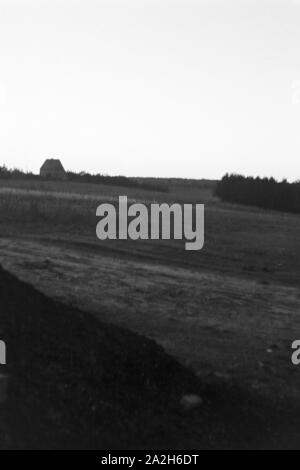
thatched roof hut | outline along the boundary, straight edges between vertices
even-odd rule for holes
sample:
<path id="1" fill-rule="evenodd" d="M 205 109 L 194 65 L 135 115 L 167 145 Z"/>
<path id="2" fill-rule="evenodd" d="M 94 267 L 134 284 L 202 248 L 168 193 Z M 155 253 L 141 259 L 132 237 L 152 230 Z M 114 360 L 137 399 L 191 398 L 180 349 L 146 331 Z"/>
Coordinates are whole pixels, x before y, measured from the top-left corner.
<path id="1" fill-rule="evenodd" d="M 46 159 L 44 163 L 40 169 L 40 176 L 45 177 L 63 180 L 67 179 L 67 175 L 61 162 L 59 159 Z"/>

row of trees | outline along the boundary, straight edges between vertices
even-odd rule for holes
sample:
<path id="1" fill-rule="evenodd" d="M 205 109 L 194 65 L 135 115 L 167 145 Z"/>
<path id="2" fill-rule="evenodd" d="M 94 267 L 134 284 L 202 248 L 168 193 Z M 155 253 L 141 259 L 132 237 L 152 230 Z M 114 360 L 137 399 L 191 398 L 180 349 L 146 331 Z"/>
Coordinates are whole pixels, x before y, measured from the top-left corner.
<path id="1" fill-rule="evenodd" d="M 231 174 L 227 174 L 216 184 L 215 194 L 224 201 L 235 203 L 258 206 L 263 208 L 291 212 L 300 213 L 300 182 L 289 183 L 285 180 L 278 182 L 273 178 L 261 178 L 245 177 L 241 175 Z"/>
<path id="2" fill-rule="evenodd" d="M 5 165 L 1 165 L 3 166 L 0 166 L 0 179 L 33 179 L 38 178 L 38 175 L 34 175 L 33 173 L 29 172 L 24 172 L 21 170 L 15 168 L 13 169 L 8 169 Z"/>
<path id="3" fill-rule="evenodd" d="M 69 171 L 67 174 L 67 181 L 79 182 L 84 183 L 100 184 L 120 186 L 162 192 L 168 192 L 169 190 L 168 185 L 163 182 L 153 179 L 151 181 L 141 178 L 131 178 L 123 176 L 112 176 L 97 174 L 92 174 L 84 172 L 78 172 L 78 173 Z M 17 169 L 10 169 L 3 165 L 0 168 L 0 179 L 11 179 L 26 180 L 24 179 L 46 180 L 51 178 L 42 177 L 31 172 L 27 172 Z"/>
<path id="4" fill-rule="evenodd" d="M 142 178 L 139 179 L 122 176 L 112 176 L 97 174 L 92 174 L 84 172 L 80 172 L 78 173 L 69 171 L 67 174 L 69 181 L 79 182 L 83 182 L 97 184 L 102 184 L 109 185 L 122 186 L 136 188 L 161 192 L 168 192 L 169 190 L 167 185 L 154 180 L 150 181 L 145 180 Z"/>

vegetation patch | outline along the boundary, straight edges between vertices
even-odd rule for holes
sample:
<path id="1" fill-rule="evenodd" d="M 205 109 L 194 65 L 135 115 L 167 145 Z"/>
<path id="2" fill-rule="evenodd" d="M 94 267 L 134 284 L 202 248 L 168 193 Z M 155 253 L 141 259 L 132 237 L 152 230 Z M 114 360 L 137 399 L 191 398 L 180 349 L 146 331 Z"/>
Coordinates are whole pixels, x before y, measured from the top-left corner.
<path id="1" fill-rule="evenodd" d="M 289 212 L 300 213 L 300 182 L 289 183 L 285 180 L 278 182 L 273 178 L 260 178 L 246 177 L 234 174 L 230 175 L 227 174 L 216 184 L 215 195 L 219 197 L 224 201 L 241 204 L 257 206 L 262 208 Z"/>

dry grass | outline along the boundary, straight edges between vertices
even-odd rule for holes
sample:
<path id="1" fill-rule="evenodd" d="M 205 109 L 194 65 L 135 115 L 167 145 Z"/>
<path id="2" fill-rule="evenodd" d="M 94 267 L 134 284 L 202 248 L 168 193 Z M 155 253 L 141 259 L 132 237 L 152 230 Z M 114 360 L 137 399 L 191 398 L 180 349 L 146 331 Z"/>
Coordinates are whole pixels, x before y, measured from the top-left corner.
<path id="1" fill-rule="evenodd" d="M 211 189 L 205 187 L 201 190 L 193 188 L 183 189 L 180 194 L 176 191 L 164 194 L 137 189 L 100 185 L 76 183 L 33 181 L 10 181 L 2 180 L 0 184 L 0 220 L 8 224 L 21 224 L 31 227 L 33 226 L 49 230 L 49 225 L 53 228 L 86 232 L 90 227 L 94 228 L 96 220 L 95 215 L 97 206 L 101 203 L 108 202 L 117 205 L 119 196 L 126 195 L 129 203 L 140 202 L 147 204 L 154 202 L 190 202 L 196 200 L 200 203 L 214 200 Z"/>

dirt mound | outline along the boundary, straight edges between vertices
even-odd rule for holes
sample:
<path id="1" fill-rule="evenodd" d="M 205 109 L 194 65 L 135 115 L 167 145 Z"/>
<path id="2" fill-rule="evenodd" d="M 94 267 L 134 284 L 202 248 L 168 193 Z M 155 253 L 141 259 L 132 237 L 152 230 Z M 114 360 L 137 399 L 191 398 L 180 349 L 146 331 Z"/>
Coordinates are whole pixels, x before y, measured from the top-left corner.
<path id="1" fill-rule="evenodd" d="M 296 431 L 298 420 L 294 410 L 284 413 L 243 394 L 236 388 L 217 385 L 201 385 L 192 374 L 164 352 L 156 343 L 123 329 L 100 322 L 91 316 L 50 299 L 0 268 L 0 338 L 7 344 L 7 365 L 0 367 L 0 373 L 9 373 L 8 399 L 0 407 L 0 449 L 32 448 L 155 449 L 181 449 L 257 447 L 288 447 L 299 441 L 299 435 Z M 188 411 L 182 404 L 182 397 L 188 394 L 200 394 L 202 406 Z"/>

